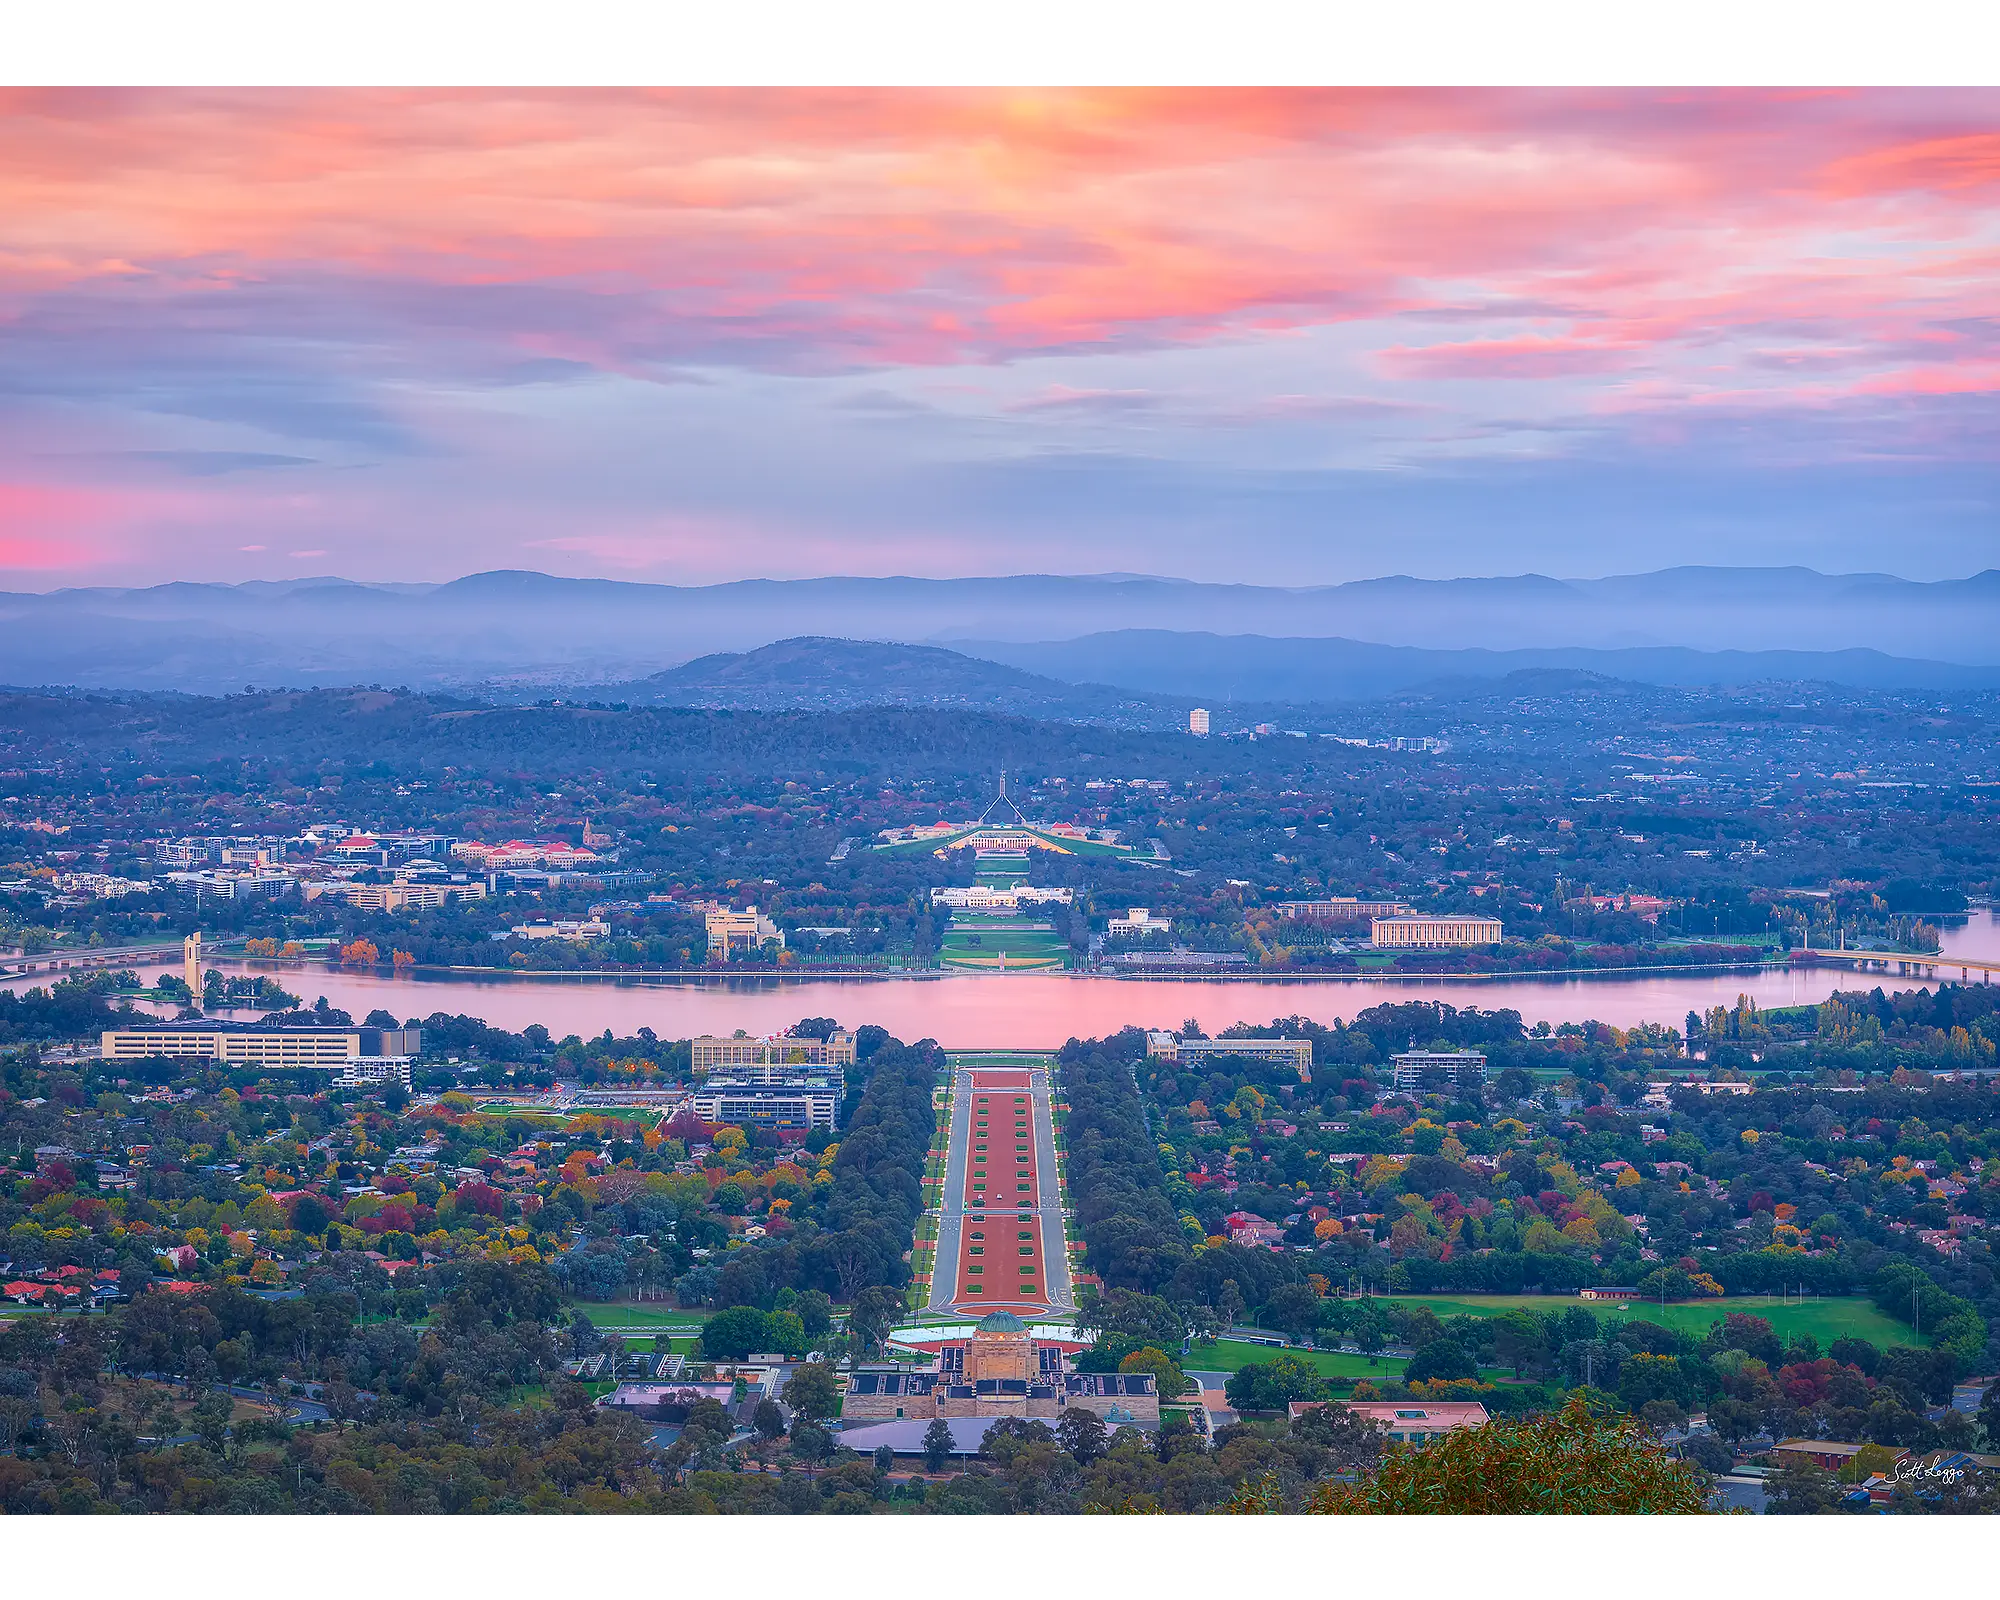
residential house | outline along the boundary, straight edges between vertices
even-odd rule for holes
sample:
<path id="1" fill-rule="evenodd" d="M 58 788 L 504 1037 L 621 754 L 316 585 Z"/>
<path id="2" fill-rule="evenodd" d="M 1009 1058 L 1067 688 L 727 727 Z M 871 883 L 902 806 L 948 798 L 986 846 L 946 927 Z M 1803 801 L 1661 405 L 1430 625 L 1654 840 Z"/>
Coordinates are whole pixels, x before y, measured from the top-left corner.
<path id="1" fill-rule="evenodd" d="M 1323 1404 L 1345 1405 L 1346 1410 L 1382 1424 L 1390 1442 L 1420 1446 L 1457 1429 L 1483 1427 L 1490 1419 L 1484 1405 L 1478 1402 L 1392 1401 L 1334 1401 L 1326 1402 L 1292 1402 L 1288 1411 L 1294 1419 Z"/>

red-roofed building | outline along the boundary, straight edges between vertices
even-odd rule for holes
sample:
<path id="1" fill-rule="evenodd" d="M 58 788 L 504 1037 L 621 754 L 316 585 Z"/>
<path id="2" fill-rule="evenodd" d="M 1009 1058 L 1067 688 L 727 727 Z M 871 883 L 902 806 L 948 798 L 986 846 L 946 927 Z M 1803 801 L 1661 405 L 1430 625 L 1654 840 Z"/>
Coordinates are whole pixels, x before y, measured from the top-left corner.
<path id="1" fill-rule="evenodd" d="M 1479 1402 L 1398 1400 L 1377 1402 L 1292 1402 L 1288 1412 L 1293 1419 L 1324 1404 L 1343 1405 L 1351 1412 L 1383 1424 L 1390 1442 L 1422 1445 L 1455 1429 L 1484 1426 L 1490 1419 L 1485 1407 Z"/>
<path id="2" fill-rule="evenodd" d="M 1284 1228 L 1256 1214 L 1243 1212 L 1229 1214 L 1226 1223 L 1230 1240 L 1239 1245 L 1252 1248 L 1261 1246 L 1275 1248 L 1281 1246 L 1285 1235 Z"/>
<path id="3" fill-rule="evenodd" d="M 44 1286 L 26 1281 L 13 1281 L 0 1287 L 0 1294 L 17 1303 L 25 1304 L 39 1302 L 46 1292 Z"/>

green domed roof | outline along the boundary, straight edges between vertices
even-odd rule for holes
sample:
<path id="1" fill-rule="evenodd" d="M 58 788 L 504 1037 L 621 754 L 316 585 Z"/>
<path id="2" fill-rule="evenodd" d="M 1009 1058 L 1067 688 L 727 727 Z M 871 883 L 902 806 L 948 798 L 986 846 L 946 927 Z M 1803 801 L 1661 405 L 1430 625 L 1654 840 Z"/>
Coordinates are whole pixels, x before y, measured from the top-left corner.
<path id="1" fill-rule="evenodd" d="M 1008 1332 L 1026 1331 L 1026 1324 L 1021 1318 L 1007 1311 L 995 1310 L 984 1317 L 977 1323 L 977 1331 Z"/>

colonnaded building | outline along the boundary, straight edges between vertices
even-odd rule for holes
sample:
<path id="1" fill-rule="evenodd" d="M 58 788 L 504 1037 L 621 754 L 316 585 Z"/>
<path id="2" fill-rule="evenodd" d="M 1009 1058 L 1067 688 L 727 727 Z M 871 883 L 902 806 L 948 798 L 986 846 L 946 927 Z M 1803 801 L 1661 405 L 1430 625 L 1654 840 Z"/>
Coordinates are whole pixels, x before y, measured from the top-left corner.
<path id="1" fill-rule="evenodd" d="M 1498 944 L 1503 941 L 1503 926 L 1498 918 L 1464 915 L 1431 915 L 1411 914 L 1374 918 L 1371 923 L 1371 945 L 1375 948 L 1446 948 Z"/>

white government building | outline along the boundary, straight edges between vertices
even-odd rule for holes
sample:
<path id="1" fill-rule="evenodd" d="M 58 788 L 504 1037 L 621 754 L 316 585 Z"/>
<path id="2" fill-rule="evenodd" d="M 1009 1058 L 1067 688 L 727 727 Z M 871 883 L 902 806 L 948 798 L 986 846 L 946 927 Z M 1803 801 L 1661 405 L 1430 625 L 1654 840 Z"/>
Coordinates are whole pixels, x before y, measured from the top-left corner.
<path id="1" fill-rule="evenodd" d="M 1028 904 L 1069 904 L 1072 899 L 1072 890 L 1065 887 L 1038 887 L 1024 884 L 1004 889 L 993 888 L 986 885 L 934 887 L 930 893 L 933 904 L 959 909 L 978 911 L 1011 911 Z"/>

